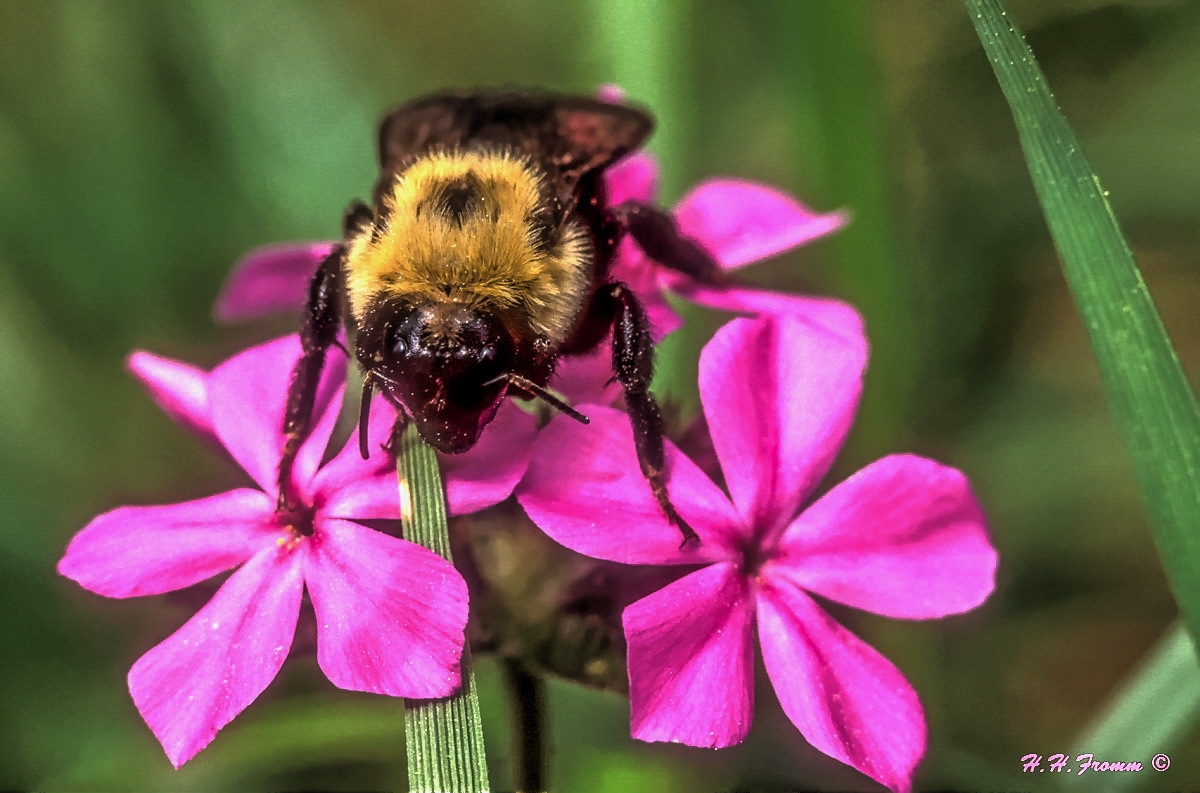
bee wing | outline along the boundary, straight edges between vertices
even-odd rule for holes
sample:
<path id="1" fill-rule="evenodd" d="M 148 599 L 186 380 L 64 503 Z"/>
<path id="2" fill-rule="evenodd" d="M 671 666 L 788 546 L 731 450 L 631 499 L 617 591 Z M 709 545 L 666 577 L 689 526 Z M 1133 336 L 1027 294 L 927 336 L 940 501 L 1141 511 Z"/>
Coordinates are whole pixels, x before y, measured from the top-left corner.
<path id="1" fill-rule="evenodd" d="M 396 176 L 420 157 L 438 149 L 452 150 L 479 147 L 522 152 L 542 168 L 548 178 L 548 193 L 554 198 L 549 208 L 552 226 L 560 225 L 576 202 L 578 184 L 585 175 L 604 168 L 626 154 L 640 147 L 652 131 L 653 121 L 648 113 L 630 105 L 610 103 L 591 98 L 536 91 L 514 92 L 446 92 L 419 98 L 390 113 L 381 124 L 379 146 L 382 170 L 374 195 L 377 207 Z"/>
<path id="2" fill-rule="evenodd" d="M 557 128 L 556 132 L 563 148 L 561 166 L 564 171 L 580 174 L 606 166 L 628 153 L 640 147 L 652 131 L 653 121 L 647 113 L 634 107 L 609 103 L 586 97 L 562 97 L 555 104 L 554 118 Z"/>
<path id="3" fill-rule="evenodd" d="M 380 161 L 384 173 L 396 172 L 421 155 L 438 148 L 453 149 L 476 143 L 521 149 L 538 161 L 555 166 L 566 175 L 578 175 L 604 167 L 643 144 L 654 126 L 650 116 L 638 108 L 604 102 L 592 98 L 529 91 L 504 93 L 440 93 L 420 98 L 393 111 L 382 122 L 379 139 Z"/>
<path id="4" fill-rule="evenodd" d="M 470 94 L 434 94 L 413 101 L 389 113 L 382 122 L 379 135 L 380 161 L 384 174 L 396 171 L 416 158 L 434 148 L 454 149 L 459 147 L 471 136 L 473 125 L 472 118 L 477 115 L 476 103 Z"/>

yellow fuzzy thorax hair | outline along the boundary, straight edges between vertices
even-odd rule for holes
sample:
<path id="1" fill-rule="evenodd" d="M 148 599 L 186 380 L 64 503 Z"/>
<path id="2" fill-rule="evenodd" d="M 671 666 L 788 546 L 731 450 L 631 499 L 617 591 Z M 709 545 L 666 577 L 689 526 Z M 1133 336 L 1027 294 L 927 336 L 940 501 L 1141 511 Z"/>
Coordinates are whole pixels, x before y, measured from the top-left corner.
<path id="1" fill-rule="evenodd" d="M 558 345 L 573 327 L 590 282 L 591 254 L 588 238 L 578 224 L 568 222 L 551 245 L 539 245 L 538 231 L 530 222 L 543 214 L 544 179 L 526 159 L 507 152 L 451 151 L 427 154 L 398 175 L 390 191 L 383 196 L 383 226 L 373 232 L 369 228 L 351 241 L 345 272 L 351 310 L 359 320 L 375 297 L 398 297 L 419 305 L 449 302 L 526 318 L 528 328 L 512 328 L 514 332 L 542 337 Z M 460 199 L 454 211 L 444 208 L 453 199 Z"/>

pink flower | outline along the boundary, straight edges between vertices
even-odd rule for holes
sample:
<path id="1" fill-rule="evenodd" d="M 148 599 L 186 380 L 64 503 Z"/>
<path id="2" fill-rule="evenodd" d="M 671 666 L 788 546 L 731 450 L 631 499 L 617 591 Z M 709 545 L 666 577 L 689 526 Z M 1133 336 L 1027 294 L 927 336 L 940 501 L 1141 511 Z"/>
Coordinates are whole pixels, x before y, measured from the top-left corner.
<path id="1" fill-rule="evenodd" d="M 333 242 L 322 241 L 307 243 L 286 243 L 262 247 L 252 251 L 236 263 L 221 291 L 215 306 L 215 316 L 223 322 L 239 321 L 277 312 L 294 312 L 298 316 L 306 301 L 309 283 L 321 263 L 332 250 Z"/>
<path id="2" fill-rule="evenodd" d="M 587 555 L 629 564 L 705 565 L 626 608 L 623 619 L 628 646 L 632 733 L 636 738 L 719 748 L 740 742 L 749 730 L 753 708 L 753 640 L 756 629 L 768 674 L 787 716 L 813 746 L 897 791 L 906 791 L 925 746 L 925 722 L 918 698 L 896 667 L 833 620 L 812 595 L 895 618 L 928 619 L 973 609 L 992 592 L 996 555 L 986 536 L 983 516 L 963 474 L 928 459 L 907 455 L 888 456 L 864 468 L 805 507 L 842 445 L 857 407 L 867 348 L 852 319 L 834 329 L 796 317 L 733 320 L 704 349 L 700 363 L 701 402 L 728 490 L 722 490 L 675 446 L 668 447 L 669 492 L 673 502 L 702 540 L 680 549 L 679 532 L 666 521 L 639 473 L 627 417 L 614 410 L 589 405 L 590 428 L 556 418 L 539 436 L 529 470 L 516 494 L 532 520 L 558 542 Z"/>
<path id="3" fill-rule="evenodd" d="M 467 610 L 466 584 L 450 563 L 426 549 L 364 525 L 363 521 L 399 523 L 399 491 L 393 461 L 378 447 L 388 436 L 394 413 L 381 399 L 372 409 L 372 456 L 362 461 L 354 438 L 328 463 L 320 463 L 340 406 L 345 359 L 332 354 L 318 393 L 313 431 L 301 446 L 293 471 L 294 493 L 303 506 L 287 514 L 276 513 L 276 474 L 285 439 L 281 431 L 289 376 L 301 349 L 294 335 L 242 352 L 210 372 L 145 353 L 134 353 L 129 365 L 169 414 L 230 455 L 258 485 L 179 504 L 149 507 L 123 507 L 99 516 L 74 537 L 57 569 L 92 592 L 119 598 L 162 593 L 184 588 L 236 567 L 209 602 L 192 619 L 134 663 L 127 680 L 135 704 L 177 768 L 192 757 L 267 687 L 288 655 L 306 587 L 317 619 L 319 666 L 339 688 L 414 698 L 446 697 L 457 689 Z M 517 411 L 496 418 L 497 429 L 471 460 L 464 454 L 447 473 L 451 512 L 470 511 L 506 498 L 524 470 L 533 420 Z"/>
<path id="4" fill-rule="evenodd" d="M 817 213 L 778 189 L 744 180 L 719 179 L 702 182 L 676 205 L 673 214 L 680 233 L 703 246 L 723 270 L 731 271 L 798 247 L 841 228 L 849 220 L 846 212 Z M 803 297 L 739 286 L 731 282 L 718 285 L 704 284 L 658 264 L 644 254 L 632 239 L 625 237 L 613 264 L 613 277 L 632 286 L 642 300 L 659 339 L 680 326 L 681 321 L 663 298 L 663 292 L 671 292 L 701 305 L 742 314 L 797 314 L 834 328 L 849 327 L 860 333 L 861 321 L 853 307 L 836 300 Z M 654 157 L 641 150 L 616 163 L 605 174 L 609 203 L 614 206 L 629 202 L 654 205 L 657 201 L 658 167 Z M 610 103 L 622 103 L 626 97 L 622 87 L 608 83 L 597 90 L 597 98 Z"/>
<path id="5" fill-rule="evenodd" d="M 672 213 L 680 233 L 703 246 L 725 272 L 733 271 L 804 244 L 838 229 L 848 221 L 845 212 L 816 213 L 775 188 L 746 181 L 721 179 L 702 182 L 681 200 Z M 731 279 L 719 284 L 704 284 L 652 260 L 628 234 L 619 244 L 610 276 L 631 286 L 645 308 L 656 341 L 682 326 L 682 320 L 667 302 L 668 293 L 716 309 L 749 315 L 794 315 L 853 336 L 862 336 L 862 319 L 855 308 L 839 300 L 781 293 L 739 285 Z M 611 404 L 621 392 L 611 381 L 611 353 L 603 347 L 591 355 L 566 360 L 556 376 L 553 386 L 573 401 Z M 609 201 L 614 206 L 627 202 L 654 204 L 657 196 L 658 168 L 652 155 L 637 151 L 612 166 L 605 174 Z M 601 94 L 611 102 L 614 95 Z"/>
<path id="6" fill-rule="evenodd" d="M 728 179 L 706 180 L 692 190 L 674 207 L 673 215 L 680 233 L 702 245 L 724 271 L 731 272 L 808 243 L 840 228 L 849 220 L 845 212 L 817 213 L 775 188 L 747 181 Z M 697 304 L 742 314 L 797 314 L 834 328 L 854 327 L 852 320 L 862 323 L 854 309 L 841 301 L 773 292 L 739 285 L 732 281 L 717 285 L 704 284 L 663 266 L 647 257 L 628 236 L 622 241 L 613 269 L 613 276 L 632 285 L 647 306 L 652 319 L 660 309 L 651 310 L 650 306 L 666 305 L 661 295 L 669 291 Z M 656 202 L 658 176 L 656 160 L 645 152 L 635 153 L 611 168 L 606 176 L 612 205 L 628 201 L 651 204 Z M 665 335 L 678 323 L 658 328 Z"/>

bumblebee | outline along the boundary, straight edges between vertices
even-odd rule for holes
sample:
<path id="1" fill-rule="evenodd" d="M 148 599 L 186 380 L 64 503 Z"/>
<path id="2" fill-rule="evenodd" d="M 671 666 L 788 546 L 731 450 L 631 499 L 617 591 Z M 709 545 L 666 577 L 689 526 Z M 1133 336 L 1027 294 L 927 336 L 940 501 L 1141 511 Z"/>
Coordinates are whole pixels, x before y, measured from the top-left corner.
<path id="1" fill-rule="evenodd" d="M 640 467 L 664 513 L 689 541 L 697 537 L 671 504 L 664 485 L 663 419 L 649 388 L 653 370 L 653 351 L 645 312 L 631 288 L 608 275 L 616 245 L 627 232 L 654 260 L 699 279 L 713 280 L 718 268 L 698 244 L 681 236 L 670 216 L 646 204 L 608 205 L 602 174 L 618 159 L 640 147 L 652 131 L 653 119 L 644 110 L 585 97 L 536 92 L 437 93 L 408 103 L 384 117 L 378 140 L 381 170 L 370 205 L 355 201 L 345 213 L 343 239 L 320 265 L 311 282 L 301 330 L 303 353 L 293 372 L 284 428 L 287 440 L 279 474 L 280 510 L 290 505 L 290 470 L 301 441 L 308 432 L 314 399 L 326 353 L 344 319 L 364 379 L 359 426 L 360 448 L 368 454 L 367 415 L 374 388 L 398 408 L 398 422 L 412 420 L 425 441 L 442 453 L 462 453 L 474 445 L 506 397 L 537 398 L 585 423 L 587 419 L 547 390 L 559 358 L 591 352 L 611 335 L 613 373 L 622 387 L 633 430 Z"/>

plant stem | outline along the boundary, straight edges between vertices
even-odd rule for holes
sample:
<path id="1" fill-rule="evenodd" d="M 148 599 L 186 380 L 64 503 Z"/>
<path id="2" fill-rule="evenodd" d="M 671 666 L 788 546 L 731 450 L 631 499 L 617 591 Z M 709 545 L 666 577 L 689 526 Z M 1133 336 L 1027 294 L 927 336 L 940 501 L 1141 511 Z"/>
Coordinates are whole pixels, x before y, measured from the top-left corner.
<path id="1" fill-rule="evenodd" d="M 479 704 L 468 646 L 462 656 L 462 689 L 459 694 L 442 700 L 409 702 L 405 714 L 405 736 L 410 791 L 414 793 L 488 793 L 489 787 Z M 443 489 L 435 451 L 424 443 L 411 423 L 399 439 L 397 466 L 400 489 L 403 537 L 429 549 L 451 560 Z"/>
<path id="2" fill-rule="evenodd" d="M 544 684 L 540 676 L 530 672 L 520 660 L 506 658 L 503 663 L 505 676 L 514 710 L 516 743 L 516 763 L 514 778 L 517 793 L 543 793 L 546 789 L 544 720 L 545 706 Z"/>

